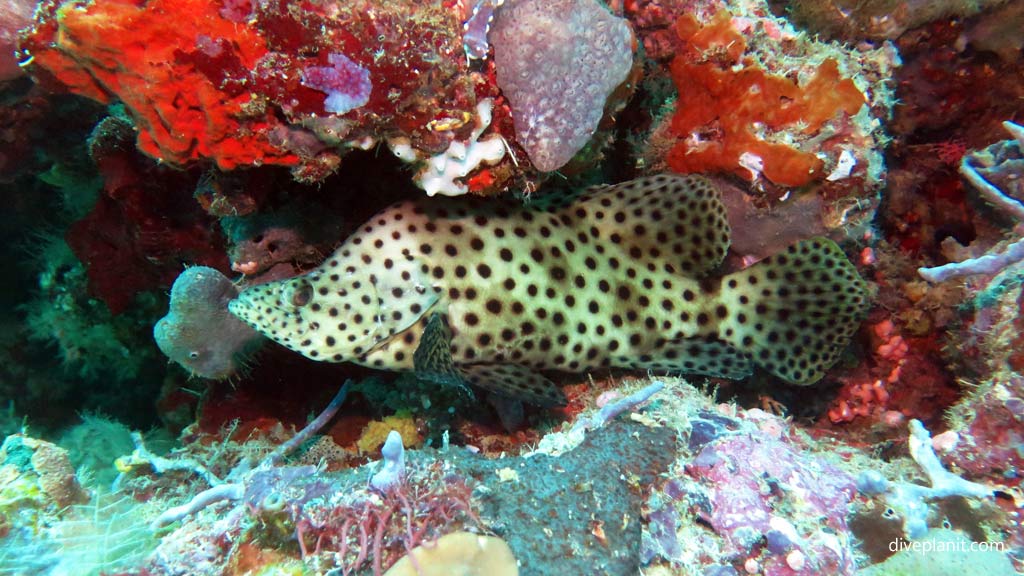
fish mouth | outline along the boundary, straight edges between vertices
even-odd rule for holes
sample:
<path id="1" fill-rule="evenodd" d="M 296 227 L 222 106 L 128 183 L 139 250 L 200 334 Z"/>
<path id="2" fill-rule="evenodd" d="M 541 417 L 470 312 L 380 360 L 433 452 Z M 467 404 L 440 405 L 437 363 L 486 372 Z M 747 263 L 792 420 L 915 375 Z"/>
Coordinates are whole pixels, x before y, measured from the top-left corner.
<path id="1" fill-rule="evenodd" d="M 256 328 L 258 328 L 250 318 L 253 307 L 251 300 L 240 294 L 239 296 L 229 301 L 227 306 L 230 313 L 244 322 Z"/>
<path id="2" fill-rule="evenodd" d="M 272 303 L 262 302 L 248 294 L 243 293 L 228 302 L 228 311 L 233 315 L 253 328 L 266 334 L 275 318 L 291 316 L 286 311 L 279 308 Z M 260 313 L 261 308 L 265 313 Z"/>
<path id="3" fill-rule="evenodd" d="M 248 297 L 243 294 L 228 302 L 228 311 L 240 320 L 265 336 L 279 344 L 295 351 L 302 352 L 300 342 L 309 337 L 310 333 L 316 330 L 316 324 L 304 318 L 300 310 L 286 310 L 271 303 Z"/>

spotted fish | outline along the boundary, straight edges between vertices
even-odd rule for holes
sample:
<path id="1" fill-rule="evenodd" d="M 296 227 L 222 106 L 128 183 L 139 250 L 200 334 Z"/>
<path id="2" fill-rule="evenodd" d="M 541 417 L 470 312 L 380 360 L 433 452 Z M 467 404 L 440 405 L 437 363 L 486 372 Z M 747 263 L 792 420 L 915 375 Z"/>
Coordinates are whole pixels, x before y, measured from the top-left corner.
<path id="1" fill-rule="evenodd" d="M 592 187 L 571 198 L 541 199 L 527 205 L 482 199 L 420 200 L 401 202 L 375 215 L 318 268 L 302 276 L 248 288 L 228 305 L 231 312 L 271 339 L 314 360 L 353 363 L 385 369 L 423 372 L 440 381 L 467 383 L 509 397 L 544 405 L 562 403 L 561 391 L 538 372 L 545 370 L 579 372 L 608 367 L 709 375 L 737 379 L 751 374 L 754 364 L 793 384 L 814 384 L 835 361 L 857 327 L 869 303 L 867 286 L 836 244 L 825 238 L 807 239 L 742 271 L 718 277 L 708 275 L 721 264 L 730 243 L 730 229 L 719 192 L 709 180 L 698 176 L 659 175 L 618 184 Z"/>

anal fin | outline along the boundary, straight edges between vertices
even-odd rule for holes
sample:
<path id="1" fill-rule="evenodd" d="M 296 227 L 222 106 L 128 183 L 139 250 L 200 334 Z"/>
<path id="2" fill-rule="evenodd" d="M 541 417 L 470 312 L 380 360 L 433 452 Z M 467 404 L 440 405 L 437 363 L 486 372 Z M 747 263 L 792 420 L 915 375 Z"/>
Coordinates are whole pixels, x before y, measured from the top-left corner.
<path id="1" fill-rule="evenodd" d="M 515 364 L 471 364 L 457 368 L 468 383 L 493 393 L 546 407 L 565 405 L 566 399 L 561 390 L 548 379 L 526 367 Z"/>
<path id="2" fill-rule="evenodd" d="M 658 372 L 694 374 L 738 380 L 750 376 L 754 367 L 750 356 L 727 343 L 711 337 L 698 337 L 668 341 L 655 353 L 646 355 L 640 359 L 634 359 L 629 362 L 632 368 L 650 370 Z"/>

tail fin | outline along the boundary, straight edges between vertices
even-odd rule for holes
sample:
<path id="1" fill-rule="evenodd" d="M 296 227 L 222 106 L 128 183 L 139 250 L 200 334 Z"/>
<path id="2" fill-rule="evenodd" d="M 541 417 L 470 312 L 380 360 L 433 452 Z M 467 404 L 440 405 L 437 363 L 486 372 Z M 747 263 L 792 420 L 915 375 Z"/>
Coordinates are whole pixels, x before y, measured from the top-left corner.
<path id="1" fill-rule="evenodd" d="M 819 237 L 803 241 L 746 269 L 722 278 L 718 310 L 724 317 L 719 324 L 719 336 L 749 355 L 754 362 L 771 373 L 793 384 L 808 385 L 817 382 L 836 361 L 858 327 L 870 303 L 870 292 L 867 284 L 834 241 Z"/>

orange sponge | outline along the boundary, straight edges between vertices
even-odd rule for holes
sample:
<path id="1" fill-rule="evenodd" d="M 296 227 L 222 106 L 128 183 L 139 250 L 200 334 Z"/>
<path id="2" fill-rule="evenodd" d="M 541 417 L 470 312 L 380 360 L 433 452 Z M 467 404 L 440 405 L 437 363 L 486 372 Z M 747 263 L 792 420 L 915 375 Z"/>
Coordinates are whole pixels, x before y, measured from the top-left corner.
<path id="1" fill-rule="evenodd" d="M 676 172 L 732 172 L 749 178 L 752 172 L 744 166 L 759 157 L 760 172 L 772 182 L 785 186 L 799 186 L 823 177 L 821 160 L 811 152 L 802 150 L 792 144 L 772 141 L 772 137 L 787 131 L 796 136 L 793 141 L 814 134 L 838 113 L 855 114 L 865 102 L 864 96 L 851 80 L 841 78 L 836 60 L 825 60 L 811 79 L 802 85 L 787 77 L 770 74 L 746 55 L 747 44 L 741 34 L 732 26 L 730 13 L 722 10 L 703 26 L 690 14 L 677 20 L 676 31 L 685 44 L 671 64 L 671 73 L 679 94 L 676 111 L 671 123 L 671 132 L 682 140 L 669 151 L 667 162 Z"/>
<path id="2" fill-rule="evenodd" d="M 267 51 L 264 41 L 254 30 L 221 17 L 216 3 L 205 0 L 153 0 L 143 3 L 132 0 L 109 0 L 93 3 L 66 2 L 58 7 L 29 37 L 35 62 L 75 92 L 105 103 L 117 98 L 125 104 L 139 126 L 139 149 L 158 159 L 181 166 L 197 158 L 212 158 L 225 171 L 240 165 L 276 164 L 295 165 L 299 158 L 268 143 L 266 132 L 279 124 L 271 111 L 253 104 L 248 90 L 228 88 L 239 80 L 231 77 L 233 69 L 250 71 Z M 201 60 L 219 68 L 222 78 L 215 84 L 196 63 Z"/>

